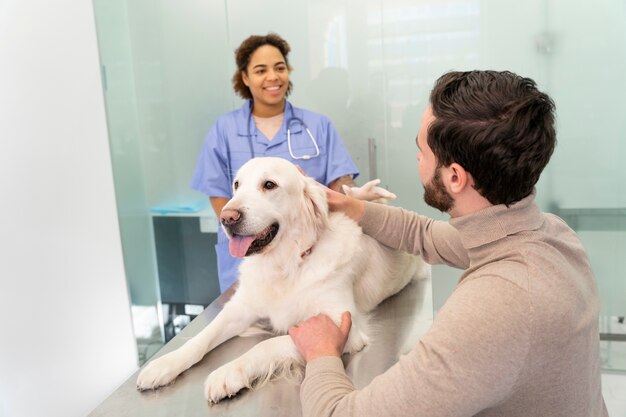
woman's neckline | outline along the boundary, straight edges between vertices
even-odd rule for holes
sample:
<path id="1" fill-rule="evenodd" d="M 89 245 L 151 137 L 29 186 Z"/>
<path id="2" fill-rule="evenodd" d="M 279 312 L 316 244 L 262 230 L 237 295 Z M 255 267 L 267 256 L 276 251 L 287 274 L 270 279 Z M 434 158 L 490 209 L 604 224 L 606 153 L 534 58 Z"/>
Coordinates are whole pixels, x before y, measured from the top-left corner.
<path id="1" fill-rule="evenodd" d="M 252 103 L 252 112 L 253 116 L 263 118 L 270 118 L 284 113 L 286 106 L 286 101 L 287 100 L 283 101 L 281 106 L 259 106 L 254 104 L 254 100 Z"/>

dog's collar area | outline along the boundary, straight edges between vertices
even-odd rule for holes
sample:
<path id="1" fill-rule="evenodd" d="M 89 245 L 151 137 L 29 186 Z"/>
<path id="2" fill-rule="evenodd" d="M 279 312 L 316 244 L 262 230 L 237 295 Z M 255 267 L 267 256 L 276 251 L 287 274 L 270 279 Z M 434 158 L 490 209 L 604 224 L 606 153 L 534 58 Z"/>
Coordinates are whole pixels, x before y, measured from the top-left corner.
<path id="1" fill-rule="evenodd" d="M 313 247 L 311 247 L 309 248 L 303 252 L 301 254 L 301 258 L 305 258 L 306 256 L 310 255 L 310 254 L 312 251 Z"/>

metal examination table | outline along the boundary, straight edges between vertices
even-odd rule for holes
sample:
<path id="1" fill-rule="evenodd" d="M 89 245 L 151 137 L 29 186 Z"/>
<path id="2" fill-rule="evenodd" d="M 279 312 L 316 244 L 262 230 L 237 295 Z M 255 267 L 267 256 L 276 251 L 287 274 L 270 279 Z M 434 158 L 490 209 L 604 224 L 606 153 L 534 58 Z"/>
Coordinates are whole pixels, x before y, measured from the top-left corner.
<path id="1" fill-rule="evenodd" d="M 301 416 L 298 384 L 284 380 L 273 381 L 257 390 L 242 391 L 235 397 L 210 406 L 203 396 L 204 380 L 211 371 L 239 356 L 267 336 L 235 337 L 210 352 L 197 364 L 178 377 L 173 384 L 154 391 L 138 392 L 135 383 L 138 372 L 134 374 L 88 416 L 93 417 L 121 417 L 132 416 L 161 417 L 170 416 L 295 417 Z M 343 359 L 348 373 L 357 388 L 365 386 L 376 376 L 386 370 L 396 362 L 401 354 L 408 352 L 421 336 L 431 326 L 433 317 L 432 290 L 430 278 L 411 283 L 399 293 L 381 303 L 373 313 L 372 320 L 376 333 L 371 344 L 362 351 L 352 356 L 344 355 Z M 223 294 L 218 298 L 154 356 L 158 357 L 177 348 L 207 325 L 215 317 L 232 294 L 232 290 Z"/>

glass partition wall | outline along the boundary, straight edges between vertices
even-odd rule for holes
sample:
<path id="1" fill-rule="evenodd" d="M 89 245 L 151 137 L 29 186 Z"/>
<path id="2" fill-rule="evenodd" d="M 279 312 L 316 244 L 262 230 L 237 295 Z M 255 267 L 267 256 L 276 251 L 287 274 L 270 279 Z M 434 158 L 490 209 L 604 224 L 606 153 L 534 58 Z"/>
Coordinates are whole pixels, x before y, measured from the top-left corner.
<path id="1" fill-rule="evenodd" d="M 591 258 L 602 296 L 602 357 L 605 369 L 626 370 L 626 281 L 622 275 L 626 268 L 626 166 L 619 161 L 626 153 L 624 103 L 626 99 L 626 3 L 616 0 L 597 2 L 554 0 L 507 1 L 497 0 L 306 0 L 253 2 L 248 0 L 198 1 L 94 0 L 116 189 L 126 269 L 141 363 L 218 294 L 213 247 L 216 222 L 206 197 L 188 188 L 203 137 L 218 116 L 242 105 L 231 89 L 230 79 L 234 69 L 234 49 L 247 36 L 275 31 L 290 42 L 294 104 L 328 115 L 334 123 L 361 171 L 358 184 L 376 176 L 400 197 L 393 203 L 438 218 L 446 218 L 424 204 L 417 170 L 415 136 L 435 78 L 449 70 L 487 69 L 510 70 L 534 79 L 557 103 L 559 144 L 538 186 L 538 200 L 543 209 L 559 214 L 578 230 Z M 453 287 L 460 272 L 437 266 L 433 273 L 434 305 L 440 307 Z"/>

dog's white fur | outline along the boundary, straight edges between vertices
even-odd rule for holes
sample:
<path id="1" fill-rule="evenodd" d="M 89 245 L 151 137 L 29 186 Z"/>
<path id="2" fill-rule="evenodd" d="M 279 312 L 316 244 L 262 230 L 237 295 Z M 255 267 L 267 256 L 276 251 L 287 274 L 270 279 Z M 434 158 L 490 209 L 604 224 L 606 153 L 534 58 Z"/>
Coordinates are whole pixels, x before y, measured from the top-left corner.
<path id="1" fill-rule="evenodd" d="M 247 257 L 241 263 L 238 289 L 223 309 L 207 327 L 177 350 L 152 361 L 140 372 L 137 382 L 138 390 L 153 389 L 170 383 L 181 373 L 202 359 L 204 355 L 223 342 L 242 333 L 261 319 L 266 319 L 278 336 L 260 342 L 245 354 L 212 372 L 205 382 L 205 396 L 211 402 L 217 402 L 285 370 L 302 369 L 303 361 L 287 332 L 290 327 L 318 313 L 325 313 L 339 324 L 342 312 L 349 310 L 352 315 L 352 326 L 344 352 L 353 353 L 361 350 L 368 342 L 367 314 L 383 300 L 399 291 L 420 272 L 425 273 L 420 258 L 385 247 L 363 233 L 356 223 L 341 213 L 329 213 L 325 190 L 314 180 L 303 175 L 287 160 L 276 158 L 254 158 L 241 167 L 235 181 L 238 186 L 224 210 L 237 210 L 242 213 L 242 226 L 251 234 L 257 234 L 273 223 L 279 223 L 278 235 L 261 252 Z M 267 181 L 277 186 L 267 190 Z"/>

